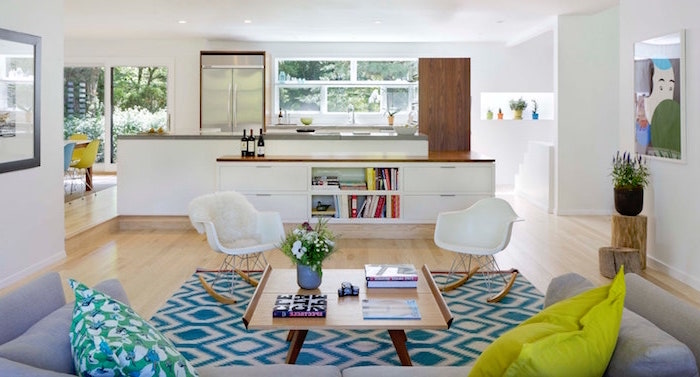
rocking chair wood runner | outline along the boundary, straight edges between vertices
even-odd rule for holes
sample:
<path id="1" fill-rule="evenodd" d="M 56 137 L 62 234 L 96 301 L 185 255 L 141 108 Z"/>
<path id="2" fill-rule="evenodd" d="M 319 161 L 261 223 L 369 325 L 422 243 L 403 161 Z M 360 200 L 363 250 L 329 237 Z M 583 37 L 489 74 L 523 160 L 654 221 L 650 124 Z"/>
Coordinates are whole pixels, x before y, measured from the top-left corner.
<path id="1" fill-rule="evenodd" d="M 505 249 L 509 244 L 513 222 L 522 221 L 505 200 L 498 198 L 487 198 L 479 201 L 467 209 L 457 211 L 443 212 L 438 215 L 434 235 L 434 242 L 438 247 L 457 253 L 450 269 L 441 286 L 441 291 L 449 291 L 462 285 L 478 271 L 482 270 L 488 279 L 489 292 L 495 275 L 501 278 L 503 286 L 499 292 L 487 299 L 488 302 L 497 302 L 507 295 L 516 280 L 518 270 L 501 271 L 494 257 L 495 254 Z M 510 274 L 510 279 L 506 281 L 505 274 Z M 460 278 L 457 273 L 464 274 Z"/>
<path id="2" fill-rule="evenodd" d="M 199 279 L 207 292 L 218 301 L 225 304 L 235 303 L 234 292 L 237 285 L 237 275 L 250 284 L 257 286 L 257 280 L 250 276 L 250 271 L 262 271 L 268 264 L 262 252 L 274 249 L 284 236 L 284 229 L 279 213 L 258 211 L 248 201 L 244 196 L 237 192 L 227 191 L 197 197 L 189 204 L 189 217 L 192 224 L 199 233 L 205 233 L 210 247 L 215 251 L 225 255 L 219 269 L 215 270 L 213 279 L 208 281 L 200 274 Z"/>

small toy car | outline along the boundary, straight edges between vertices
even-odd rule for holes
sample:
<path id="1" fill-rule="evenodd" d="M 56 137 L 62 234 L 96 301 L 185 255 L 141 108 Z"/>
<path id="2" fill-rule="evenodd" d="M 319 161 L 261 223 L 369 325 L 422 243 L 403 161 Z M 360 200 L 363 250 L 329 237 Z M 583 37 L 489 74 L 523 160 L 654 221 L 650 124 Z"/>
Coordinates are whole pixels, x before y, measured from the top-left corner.
<path id="1" fill-rule="evenodd" d="M 355 296 L 359 295 L 359 287 L 351 284 L 350 282 L 344 282 L 341 284 L 341 288 L 338 289 L 338 293 L 339 297 L 348 296 Z"/>

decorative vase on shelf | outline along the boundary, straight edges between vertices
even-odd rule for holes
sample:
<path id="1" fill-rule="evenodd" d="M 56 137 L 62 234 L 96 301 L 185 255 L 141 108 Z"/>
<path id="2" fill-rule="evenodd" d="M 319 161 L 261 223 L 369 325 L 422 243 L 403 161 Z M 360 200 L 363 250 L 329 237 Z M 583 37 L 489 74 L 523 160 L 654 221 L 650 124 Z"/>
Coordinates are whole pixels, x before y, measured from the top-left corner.
<path id="1" fill-rule="evenodd" d="M 388 125 L 393 126 L 394 122 L 394 115 L 390 115 L 387 117 Z"/>
<path id="2" fill-rule="evenodd" d="M 514 119 L 518 120 L 522 120 L 522 111 L 524 110 L 513 110 L 514 114 Z"/>
<path id="3" fill-rule="evenodd" d="M 297 264 L 297 283 L 300 288 L 310 290 L 315 289 L 319 287 L 322 281 L 322 277 L 317 272 L 307 265 Z"/>
<path id="4" fill-rule="evenodd" d="M 537 120 L 539 118 L 539 114 L 535 112 L 532 113 L 532 118 L 533 120 Z"/>

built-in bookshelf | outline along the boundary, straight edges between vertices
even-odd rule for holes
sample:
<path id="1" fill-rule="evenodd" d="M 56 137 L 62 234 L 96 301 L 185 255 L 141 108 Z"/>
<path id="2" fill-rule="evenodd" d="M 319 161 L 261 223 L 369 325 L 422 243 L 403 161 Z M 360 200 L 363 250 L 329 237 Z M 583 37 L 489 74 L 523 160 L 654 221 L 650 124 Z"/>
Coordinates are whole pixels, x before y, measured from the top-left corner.
<path id="1" fill-rule="evenodd" d="M 341 219 L 400 219 L 400 196 L 395 193 L 399 191 L 399 170 L 398 166 L 378 167 L 358 167 L 311 167 L 311 177 L 312 205 L 311 212 L 313 218 L 326 217 Z"/>

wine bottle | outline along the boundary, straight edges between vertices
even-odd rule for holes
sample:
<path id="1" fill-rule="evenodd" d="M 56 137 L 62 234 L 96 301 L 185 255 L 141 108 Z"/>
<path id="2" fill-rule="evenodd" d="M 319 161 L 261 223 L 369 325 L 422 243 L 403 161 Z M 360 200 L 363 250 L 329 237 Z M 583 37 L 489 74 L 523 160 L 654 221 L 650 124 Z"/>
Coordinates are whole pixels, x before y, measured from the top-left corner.
<path id="1" fill-rule="evenodd" d="M 242 137 L 240 140 L 240 145 L 241 155 L 242 157 L 246 157 L 248 155 L 247 152 L 247 148 L 248 139 L 246 135 L 246 131 L 244 128 Z"/>
<path id="2" fill-rule="evenodd" d="M 263 134 L 263 130 L 264 129 L 260 128 L 260 132 L 257 143 L 257 156 L 260 157 L 264 157 L 265 153 L 265 144 Z"/>
<path id="3" fill-rule="evenodd" d="M 251 156 L 255 156 L 255 147 L 256 149 L 255 141 L 255 137 L 253 133 L 253 129 L 250 129 L 250 133 L 247 140 L 247 155 L 253 157 Z"/>

